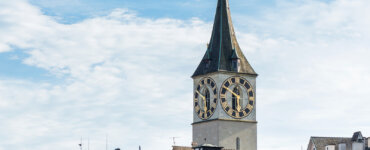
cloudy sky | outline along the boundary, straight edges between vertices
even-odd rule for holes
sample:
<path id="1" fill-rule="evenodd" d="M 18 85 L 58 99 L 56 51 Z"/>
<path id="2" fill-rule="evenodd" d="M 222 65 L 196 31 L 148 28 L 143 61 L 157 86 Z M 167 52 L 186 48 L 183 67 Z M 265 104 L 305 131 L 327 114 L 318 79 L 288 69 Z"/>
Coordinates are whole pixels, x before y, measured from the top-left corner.
<path id="1" fill-rule="evenodd" d="M 211 34 L 212 24 L 217 0 L 108 0 L 104 1 L 94 0 L 0 0 L 0 150 L 17 150 L 21 149 L 40 150 L 77 150 L 81 136 L 85 150 L 89 138 L 91 150 L 104 150 L 107 136 L 109 148 L 137 149 L 140 144 L 144 150 L 170 150 L 172 143 L 171 137 L 180 137 L 175 141 L 180 145 L 191 145 L 192 101 L 192 81 L 191 76 L 204 53 Z M 370 136 L 370 40 L 370 0 L 229 0 L 237 36 L 244 53 L 259 75 L 257 82 L 258 120 L 258 150 L 290 150 L 305 149 L 310 136 L 339 136 L 350 137 L 354 131 L 361 130 L 365 136 Z"/>

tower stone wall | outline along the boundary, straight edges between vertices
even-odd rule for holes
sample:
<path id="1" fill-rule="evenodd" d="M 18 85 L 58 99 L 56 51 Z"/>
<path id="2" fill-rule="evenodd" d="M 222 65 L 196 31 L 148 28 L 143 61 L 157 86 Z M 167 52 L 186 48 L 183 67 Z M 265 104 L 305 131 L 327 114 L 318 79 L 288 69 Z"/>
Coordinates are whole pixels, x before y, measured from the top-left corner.
<path id="1" fill-rule="evenodd" d="M 200 145 L 207 143 L 224 147 L 226 149 L 236 149 L 236 139 L 239 138 L 240 140 L 240 150 L 257 150 L 257 122 L 252 121 L 250 122 L 246 121 L 224 120 L 213 120 L 205 122 L 193 124 L 193 141 Z"/>

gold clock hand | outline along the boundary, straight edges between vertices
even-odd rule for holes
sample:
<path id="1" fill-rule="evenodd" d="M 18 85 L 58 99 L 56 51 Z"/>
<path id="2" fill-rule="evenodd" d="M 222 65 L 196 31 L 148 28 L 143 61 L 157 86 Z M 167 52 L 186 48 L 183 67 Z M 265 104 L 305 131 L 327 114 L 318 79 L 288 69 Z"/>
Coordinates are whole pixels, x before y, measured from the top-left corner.
<path id="1" fill-rule="evenodd" d="M 239 113 L 241 109 L 240 102 L 240 97 L 241 96 L 237 97 L 237 110 Z"/>
<path id="2" fill-rule="evenodd" d="M 207 112 L 206 101 L 205 95 L 204 97 L 200 92 L 196 91 L 196 94 L 197 92 L 202 99 L 203 99 L 204 107 L 203 106 L 204 112 Z"/>
<path id="3" fill-rule="evenodd" d="M 196 93 L 198 93 L 201 98 L 202 96 L 202 99 L 205 99 L 205 95 L 204 97 L 200 92 L 196 91 Z"/>
<path id="4" fill-rule="evenodd" d="M 240 97 L 240 96 L 228 88 L 224 86 L 224 88 L 228 90 L 230 92 L 235 96 L 238 98 Z"/>
<path id="5" fill-rule="evenodd" d="M 224 86 L 225 90 L 226 89 L 234 95 L 237 99 L 237 111 L 239 111 L 239 113 L 241 109 L 240 102 L 240 96 L 228 88 Z"/>

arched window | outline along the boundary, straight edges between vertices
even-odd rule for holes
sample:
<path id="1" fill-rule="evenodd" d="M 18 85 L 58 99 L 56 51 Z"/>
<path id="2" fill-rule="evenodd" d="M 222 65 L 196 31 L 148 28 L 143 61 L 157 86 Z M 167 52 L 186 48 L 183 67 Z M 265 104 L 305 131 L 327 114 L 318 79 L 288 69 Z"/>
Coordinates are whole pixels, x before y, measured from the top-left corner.
<path id="1" fill-rule="evenodd" d="M 206 89 L 205 94 L 206 102 L 207 103 L 205 104 L 208 110 L 210 107 L 210 93 L 208 89 Z"/>
<path id="2" fill-rule="evenodd" d="M 238 136 L 236 139 L 236 150 L 240 150 L 240 138 Z"/>
<path id="3" fill-rule="evenodd" d="M 236 110 L 237 106 L 237 98 L 233 93 L 232 95 L 232 109 Z M 238 86 L 236 86 L 233 90 L 234 93 L 240 96 L 240 90 Z"/>

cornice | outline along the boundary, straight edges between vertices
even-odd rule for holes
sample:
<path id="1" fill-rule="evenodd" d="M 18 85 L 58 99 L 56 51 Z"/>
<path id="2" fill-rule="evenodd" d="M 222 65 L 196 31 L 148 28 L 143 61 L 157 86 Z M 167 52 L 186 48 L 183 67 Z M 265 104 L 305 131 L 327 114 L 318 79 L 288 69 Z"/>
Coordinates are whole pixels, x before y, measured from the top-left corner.
<path id="1" fill-rule="evenodd" d="M 243 120 L 229 119 L 210 119 L 208 120 L 201 121 L 199 122 L 195 122 L 190 125 L 193 125 L 203 123 L 217 121 L 221 121 L 234 122 L 238 122 L 249 123 L 253 123 L 257 124 L 258 123 L 257 121 L 247 120 Z"/>

